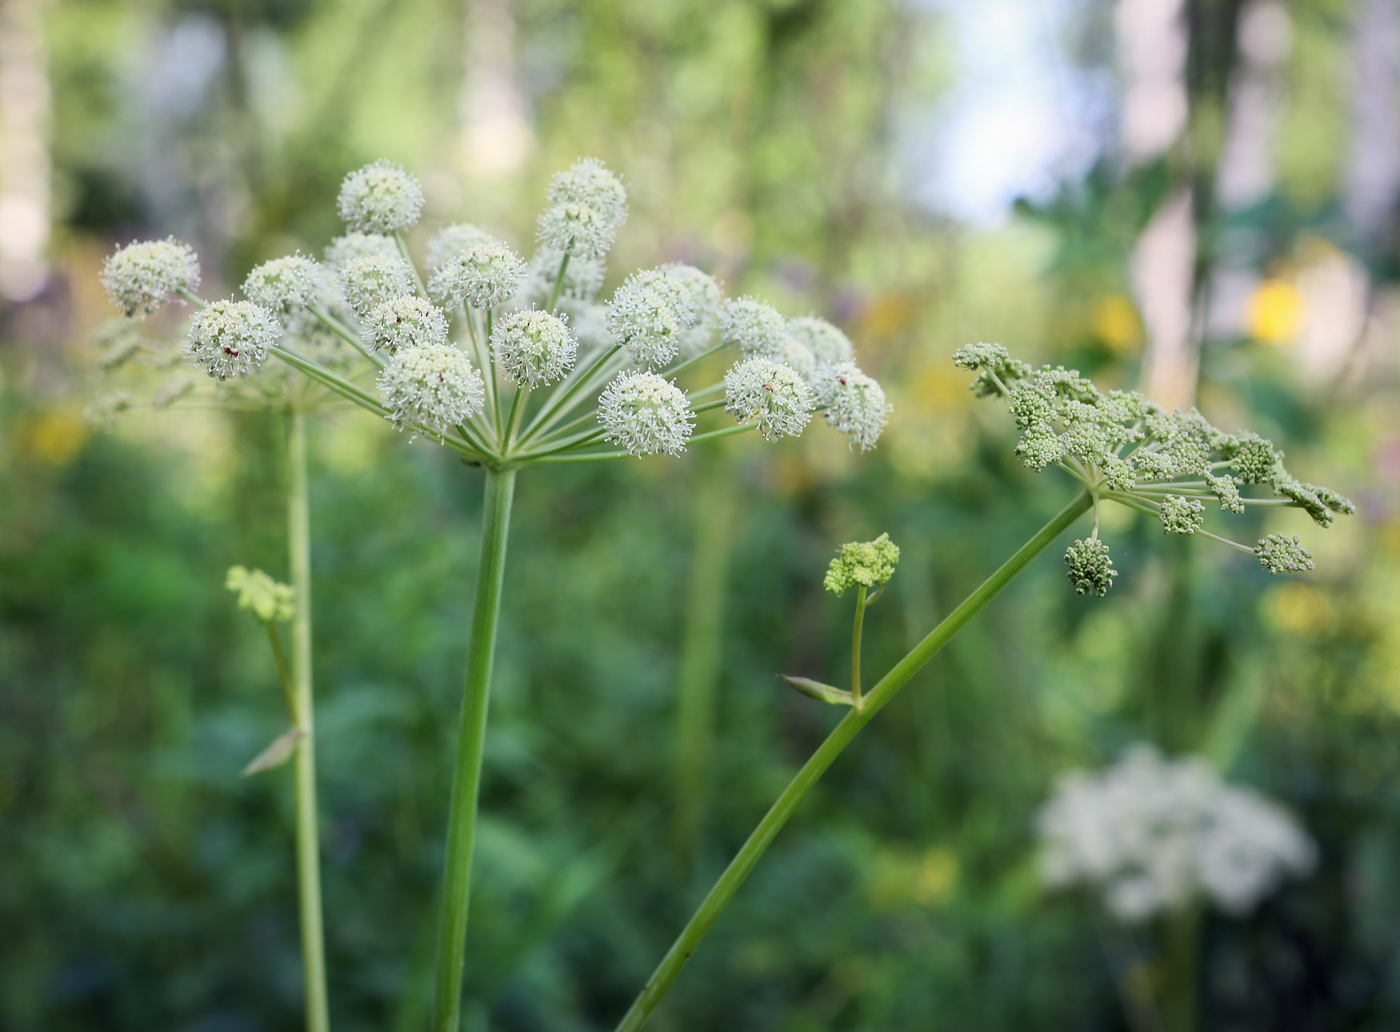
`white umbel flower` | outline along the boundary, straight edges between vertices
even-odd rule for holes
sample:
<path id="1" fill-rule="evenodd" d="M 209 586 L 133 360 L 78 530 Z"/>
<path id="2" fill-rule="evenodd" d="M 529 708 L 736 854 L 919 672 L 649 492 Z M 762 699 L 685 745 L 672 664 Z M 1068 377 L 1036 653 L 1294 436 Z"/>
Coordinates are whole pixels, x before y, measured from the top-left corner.
<path id="1" fill-rule="evenodd" d="M 685 450 L 685 444 L 693 430 L 693 416 L 685 393 L 655 372 L 625 371 L 610 383 L 599 398 L 599 419 L 606 431 L 605 440 L 621 446 L 635 456 L 659 453 L 677 455 Z"/>
<path id="2" fill-rule="evenodd" d="M 164 304 L 168 297 L 182 289 L 194 292 L 200 281 L 200 267 L 193 248 L 171 237 L 161 241 L 136 242 L 120 249 L 106 259 L 101 275 L 101 280 L 113 304 L 128 316 L 148 315 Z"/>
<path id="3" fill-rule="evenodd" d="M 789 334 L 778 360 L 810 383 L 818 375 L 819 363 L 808 347 L 795 337 Z"/>
<path id="4" fill-rule="evenodd" d="M 185 354 L 212 377 L 221 380 L 249 373 L 264 361 L 270 348 L 277 342 L 282 330 L 274 316 L 264 308 L 249 301 L 222 300 L 211 303 L 192 317 L 190 324 L 190 336 L 185 348 Z"/>
<path id="5" fill-rule="evenodd" d="M 423 193 L 416 179 L 401 168 L 384 161 L 379 161 L 351 173 L 345 178 L 338 199 L 338 211 L 351 229 L 366 233 L 390 233 L 408 228 L 417 223 L 424 201 Z"/>
<path id="6" fill-rule="evenodd" d="M 601 260 L 611 248 L 615 238 L 616 226 L 594 208 L 582 204 L 562 203 L 551 205 L 540 215 L 537 226 L 537 240 L 546 249 L 562 252 L 567 251 L 573 256 L 589 260 Z"/>
<path id="7" fill-rule="evenodd" d="M 883 390 L 877 382 L 851 363 L 841 363 L 823 370 L 815 385 L 817 404 L 826 406 L 825 417 L 829 424 L 850 438 L 852 447 L 859 446 L 863 452 L 874 448 L 888 421 L 891 410 Z"/>
<path id="8" fill-rule="evenodd" d="M 682 334 L 679 346 L 681 354 L 687 357 L 693 357 L 706 347 L 718 323 L 723 296 L 719 283 L 710 275 L 695 267 L 680 263 L 665 266 L 663 270 L 667 277 L 683 286 L 694 307 L 695 314 L 692 326 Z"/>
<path id="9" fill-rule="evenodd" d="M 745 357 L 763 356 L 781 361 L 788 342 L 787 321 L 778 311 L 767 304 L 751 297 L 744 297 L 724 302 L 720 315 L 720 334 L 724 344 L 738 347 Z"/>
<path id="10" fill-rule="evenodd" d="M 423 428 L 441 439 L 453 427 L 480 412 L 485 402 L 484 382 L 481 374 L 460 350 L 448 344 L 429 344 L 400 350 L 378 376 L 378 384 L 384 403 L 390 410 L 390 419 L 398 429 Z"/>
<path id="11" fill-rule="evenodd" d="M 435 271 L 473 243 L 494 239 L 489 232 L 475 225 L 463 223 L 449 225 L 438 231 L 429 242 L 426 261 L 430 271 Z"/>
<path id="12" fill-rule="evenodd" d="M 396 253 L 371 255 L 352 259 L 339 270 L 339 282 L 346 301 L 361 319 L 383 302 L 413 293 L 412 272 L 397 253 Z"/>
<path id="13" fill-rule="evenodd" d="M 636 364 L 650 368 L 661 367 L 677 355 L 681 336 L 694 324 L 696 309 L 691 293 L 680 280 L 668 275 L 665 269 L 640 270 L 628 278 L 616 292 L 609 306 L 608 328 L 616 343 L 626 348 Z"/>
<path id="14" fill-rule="evenodd" d="M 627 219 L 627 195 L 621 180 L 596 158 L 586 157 L 577 160 L 569 169 L 555 174 L 546 194 L 551 204 L 572 204 L 585 206 L 595 211 L 613 228 L 622 225 Z"/>
<path id="15" fill-rule="evenodd" d="M 320 285 L 319 266 L 314 260 L 300 255 L 293 255 L 261 263 L 250 272 L 243 285 L 243 292 L 250 300 L 283 318 L 316 302 Z"/>
<path id="16" fill-rule="evenodd" d="M 1065 776 L 1038 816 L 1042 877 L 1051 886 L 1085 885 L 1099 892 L 1107 909 L 1121 921 L 1138 922 L 1204 897 L 1232 915 L 1245 915 L 1288 876 L 1306 874 L 1315 863 L 1315 848 L 1307 835 L 1282 809 L 1253 791 L 1225 784 L 1200 757 L 1166 761 L 1151 746 L 1139 745 L 1129 750 L 1117 764 L 1095 775 L 1079 772 Z"/>
<path id="17" fill-rule="evenodd" d="M 530 389 L 558 381 L 573 367 L 577 352 L 577 342 L 567 323 L 560 317 L 538 310 L 524 310 L 505 316 L 495 327 L 491 340 L 492 351 L 512 381 Z"/>
<path id="18" fill-rule="evenodd" d="M 384 302 L 374 308 L 363 321 L 362 328 L 366 343 L 374 350 L 383 350 L 395 355 L 401 349 L 446 343 L 448 330 L 447 320 L 441 309 L 417 295 L 405 295 Z"/>
<path id="19" fill-rule="evenodd" d="M 756 357 L 742 362 L 729 370 L 724 379 L 727 412 L 739 422 L 756 422 L 763 437 L 774 442 L 784 436 L 799 436 L 810 420 L 813 395 L 804 377 L 789 367 L 762 357 Z"/>
<path id="20" fill-rule="evenodd" d="M 381 234 L 369 234 L 357 232 L 351 232 L 332 239 L 325 249 L 324 253 L 326 264 L 334 270 L 340 270 L 354 259 L 378 255 L 393 257 L 400 257 L 397 245 L 392 238 Z"/>
<path id="21" fill-rule="evenodd" d="M 819 364 L 832 365 L 843 363 L 853 363 L 855 359 L 854 348 L 848 337 L 836 326 L 824 319 L 813 316 L 795 318 L 788 321 L 788 332 L 797 341 L 806 346 Z"/>
<path id="22" fill-rule="evenodd" d="M 560 302 L 592 302 L 603 285 L 605 274 L 605 266 L 602 260 L 571 256 L 558 295 Z M 522 294 L 524 300 L 522 307 L 532 304 L 545 305 L 553 293 L 564 252 L 548 249 L 538 250 L 531 261 L 528 278 Z"/>
<path id="23" fill-rule="evenodd" d="M 477 309 L 487 309 L 506 303 L 515 295 L 526 270 L 525 263 L 505 244 L 490 238 L 466 243 L 434 272 L 429 283 L 429 292 L 438 299 L 456 304 L 465 303 Z"/>

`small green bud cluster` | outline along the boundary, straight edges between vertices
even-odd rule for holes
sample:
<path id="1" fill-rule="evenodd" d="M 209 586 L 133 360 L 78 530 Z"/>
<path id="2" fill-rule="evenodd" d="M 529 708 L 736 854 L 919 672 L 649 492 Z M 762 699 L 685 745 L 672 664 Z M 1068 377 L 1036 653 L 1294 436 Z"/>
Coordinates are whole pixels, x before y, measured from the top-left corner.
<path id="1" fill-rule="evenodd" d="M 1183 534 L 1187 535 L 1194 534 L 1203 524 L 1203 504 L 1199 499 L 1182 497 L 1168 494 L 1161 499 L 1159 516 L 1165 533 Z"/>
<path id="2" fill-rule="evenodd" d="M 548 191 L 549 207 L 541 214 L 538 224 L 538 241 L 547 249 L 585 259 L 602 259 L 610 249 L 617 230 L 627 219 L 627 194 L 620 180 L 597 159 L 584 158 L 554 177 Z"/>
<path id="3" fill-rule="evenodd" d="M 1296 536 L 1287 536 L 1275 533 L 1260 540 L 1255 550 L 1262 565 L 1272 574 L 1287 572 L 1301 572 L 1313 570 L 1314 566 L 1311 553 L 1301 544 Z"/>
<path id="4" fill-rule="evenodd" d="M 129 317 L 150 314 L 165 303 L 166 299 L 182 290 L 194 291 L 200 282 L 200 267 L 193 249 L 171 237 L 165 240 L 133 243 L 119 250 L 105 260 L 101 280 L 113 304 Z"/>
<path id="5" fill-rule="evenodd" d="M 243 291 L 248 299 L 286 320 L 291 314 L 316 302 L 320 286 L 319 265 L 313 260 L 297 254 L 262 263 L 252 270 L 244 282 Z"/>
<path id="6" fill-rule="evenodd" d="M 292 619 L 295 608 L 295 597 L 293 588 L 286 584 L 278 582 L 260 569 L 249 570 L 238 564 L 227 570 L 226 588 L 238 596 L 238 608 L 250 611 L 263 623 L 284 622 Z"/>
<path id="7" fill-rule="evenodd" d="M 731 368 L 725 376 L 726 411 L 740 422 L 757 422 L 761 436 L 770 441 L 778 440 L 783 436 L 799 436 L 810 420 L 814 396 L 804 377 L 790 367 L 760 356 L 744 361 Z"/>
<path id="8" fill-rule="evenodd" d="M 529 389 L 557 382 L 573 367 L 577 352 L 577 342 L 566 321 L 561 317 L 537 310 L 525 310 L 506 315 L 496 326 L 491 339 L 492 352 L 513 381 Z"/>
<path id="9" fill-rule="evenodd" d="M 220 380 L 247 374 L 260 365 L 280 336 L 283 329 L 269 311 L 251 302 L 224 300 L 212 303 L 192 316 L 185 353 L 195 364 L 203 367 L 210 376 Z"/>
<path id="10" fill-rule="evenodd" d="M 1067 576 L 1077 594 L 1089 594 L 1102 597 L 1113 584 L 1113 579 L 1119 572 L 1113 568 L 1107 544 L 1095 537 L 1085 540 L 1077 540 L 1067 549 L 1064 559 L 1068 567 Z"/>
<path id="11" fill-rule="evenodd" d="M 1015 452 L 1029 468 L 1038 471 L 1054 463 L 1079 479 L 1096 498 L 1157 514 L 1167 533 L 1194 534 L 1203 529 L 1205 500 L 1217 501 L 1222 511 L 1241 514 L 1249 504 L 1266 500 L 1243 497 L 1241 485 L 1266 485 L 1280 498 L 1303 510 L 1320 526 L 1327 527 L 1338 514 L 1354 514 L 1354 503 L 1331 489 L 1296 480 L 1283 466 L 1283 455 L 1269 440 L 1247 431 L 1232 435 L 1219 430 L 1194 409 L 1169 413 L 1135 392 L 1115 391 L 1104 394 L 1078 372 L 1056 366 L 1036 369 L 1013 358 L 999 345 L 981 343 L 964 346 L 954 354 L 955 363 L 978 374 L 971 387 L 980 395 L 1005 397 L 1021 436 Z M 1226 540 L 1242 551 L 1253 552 L 1271 574 L 1311 568 L 1278 543 L 1256 549 Z M 1080 566 L 1088 561 L 1087 555 L 1077 555 Z"/>
<path id="12" fill-rule="evenodd" d="M 836 557 L 832 560 L 824 580 L 824 589 L 833 594 L 839 595 L 853 587 L 861 586 L 866 588 L 877 587 L 887 583 L 893 575 L 900 556 L 900 548 L 891 541 L 887 533 L 883 533 L 871 542 L 848 543 L 841 546 Z"/>
<path id="13" fill-rule="evenodd" d="M 379 161 L 349 174 L 344 181 L 338 199 L 339 213 L 353 231 L 382 234 L 405 230 L 417 223 L 424 201 L 423 193 L 416 179 L 404 170 L 387 162 Z"/>
<path id="14" fill-rule="evenodd" d="M 408 294 L 380 303 L 363 319 L 362 328 L 365 341 L 371 349 L 396 354 L 399 350 L 427 345 L 440 345 L 446 343 L 448 331 L 447 319 L 441 309 L 417 295 Z"/>
<path id="15" fill-rule="evenodd" d="M 662 453 L 673 455 L 682 453 L 693 429 L 693 416 L 685 393 L 655 372 L 629 371 L 621 374 L 604 390 L 599 400 L 599 420 L 605 429 L 605 439 L 622 447 L 635 456 Z"/>
<path id="16" fill-rule="evenodd" d="M 489 238 L 466 242 L 431 275 L 428 292 L 435 298 L 455 305 L 464 303 L 474 308 L 483 310 L 504 304 L 515 296 L 526 273 L 526 265 L 518 255 L 502 242 Z"/>
<path id="17" fill-rule="evenodd" d="M 484 379 L 460 350 L 448 344 L 428 343 L 399 351 L 379 375 L 378 384 L 391 420 L 398 429 L 423 429 L 441 439 L 453 428 L 481 411 L 485 402 Z"/>

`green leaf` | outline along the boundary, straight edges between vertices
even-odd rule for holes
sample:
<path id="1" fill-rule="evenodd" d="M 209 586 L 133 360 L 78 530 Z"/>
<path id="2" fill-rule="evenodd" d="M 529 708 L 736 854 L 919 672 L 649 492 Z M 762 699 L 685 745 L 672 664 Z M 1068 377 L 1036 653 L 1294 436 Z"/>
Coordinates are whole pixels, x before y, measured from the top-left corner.
<path id="1" fill-rule="evenodd" d="M 303 730 L 292 728 L 277 737 L 243 769 L 242 775 L 246 777 L 280 766 L 292 756 L 297 743 L 305 734 Z"/>
<path id="2" fill-rule="evenodd" d="M 780 674 L 779 677 L 800 693 L 809 697 L 829 704 L 853 706 L 854 701 L 850 692 L 811 679 Z"/>

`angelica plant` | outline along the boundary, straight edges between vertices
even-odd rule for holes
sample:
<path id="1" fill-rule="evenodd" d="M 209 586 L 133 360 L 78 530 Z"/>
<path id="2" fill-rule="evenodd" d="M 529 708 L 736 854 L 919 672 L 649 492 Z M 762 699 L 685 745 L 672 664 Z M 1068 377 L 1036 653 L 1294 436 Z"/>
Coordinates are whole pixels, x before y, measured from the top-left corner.
<path id="1" fill-rule="evenodd" d="M 427 245 L 426 279 L 414 261 L 405 234 L 418 221 L 424 198 L 415 178 L 398 167 L 381 162 L 347 176 L 337 203 L 350 231 L 327 246 L 323 267 L 295 255 L 260 267 L 244 286 L 245 298 L 209 302 L 197 295 L 177 242 L 132 245 L 110 258 L 104 283 L 123 312 L 149 312 L 172 297 L 195 306 L 186 351 L 190 361 L 225 390 L 254 389 L 266 377 L 281 385 L 291 370 L 300 389 L 355 405 L 392 423 L 412 440 L 432 441 L 484 471 L 484 519 L 449 812 L 435 987 L 434 1030 L 455 1032 L 459 1022 L 466 928 L 484 741 L 515 480 L 524 467 L 683 453 L 697 443 L 757 429 L 770 442 L 800 435 L 817 412 L 862 452 L 876 446 L 891 409 L 879 385 L 855 366 L 852 344 L 838 328 L 813 316 L 790 320 L 757 298 L 725 300 L 720 284 L 700 269 L 675 263 L 630 274 L 606 303 L 599 302 L 606 256 L 628 212 L 622 181 L 596 159 L 583 159 L 553 178 L 537 228 L 538 251 L 528 264 L 511 246 L 480 227 L 459 223 L 440 230 Z M 727 351 L 737 351 L 737 364 L 724 378 L 683 387 Z"/>
<path id="2" fill-rule="evenodd" d="M 1022 433 L 1015 452 L 1035 472 L 1055 464 L 1081 487 L 1076 496 L 866 692 L 861 689 L 860 652 L 865 610 L 893 574 L 899 551 L 885 534 L 873 541 L 843 545 L 828 571 L 824 587 L 838 594 L 857 588 L 852 644 L 852 676 L 849 690 L 804 677 L 780 675 L 787 684 L 814 700 L 848 708 L 844 716 L 785 788 L 699 906 L 620 1023 L 617 1032 L 635 1032 L 646 1023 L 708 931 L 806 795 L 857 734 L 962 627 L 1080 517 L 1093 511 L 1091 534 L 1072 543 L 1065 553 L 1069 581 L 1077 593 L 1103 597 L 1118 575 L 1100 531 L 1100 506 L 1111 502 L 1160 518 L 1165 533 L 1203 536 L 1254 556 L 1270 574 L 1311 571 L 1312 557 L 1294 535 L 1268 534 L 1253 547 L 1203 529 L 1207 501 L 1236 516 L 1256 506 L 1301 508 L 1322 528 L 1330 525 L 1336 515 L 1354 513 L 1354 504 L 1333 490 L 1297 480 L 1284 469 L 1282 455 L 1269 441 L 1245 430 L 1230 436 L 1214 428 L 1197 411 L 1168 413 L 1135 392 L 1100 392 L 1087 377 L 1062 367 L 1033 368 L 1011 357 L 1000 345 L 971 344 L 954 353 L 954 363 L 977 374 L 971 386 L 978 395 L 1005 398 Z M 822 351 L 825 414 L 856 441 L 876 429 L 869 400 L 883 395 L 833 349 L 808 345 L 809 352 Z M 732 309 L 727 327 L 742 328 L 761 354 L 773 355 L 779 345 L 764 314 L 747 307 Z M 1258 498 L 1240 491 L 1258 484 L 1273 491 L 1274 498 Z"/>

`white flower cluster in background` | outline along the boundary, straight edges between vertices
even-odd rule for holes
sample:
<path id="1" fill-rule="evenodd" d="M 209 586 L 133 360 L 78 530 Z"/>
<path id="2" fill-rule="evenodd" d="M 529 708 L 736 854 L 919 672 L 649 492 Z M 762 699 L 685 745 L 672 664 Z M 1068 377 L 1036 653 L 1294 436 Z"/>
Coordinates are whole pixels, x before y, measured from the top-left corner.
<path id="1" fill-rule="evenodd" d="M 1117 764 L 1097 774 L 1076 771 L 1065 776 L 1038 816 L 1042 878 L 1051 887 L 1083 886 L 1095 891 L 1111 914 L 1126 922 L 1138 922 L 1203 898 L 1235 917 L 1246 914 L 1288 877 L 1307 875 L 1316 863 L 1316 848 L 1307 833 L 1280 807 L 1254 791 L 1224 783 L 1206 761 L 1196 756 L 1167 761 L 1152 746 L 1140 744 L 1129 749 Z"/>

